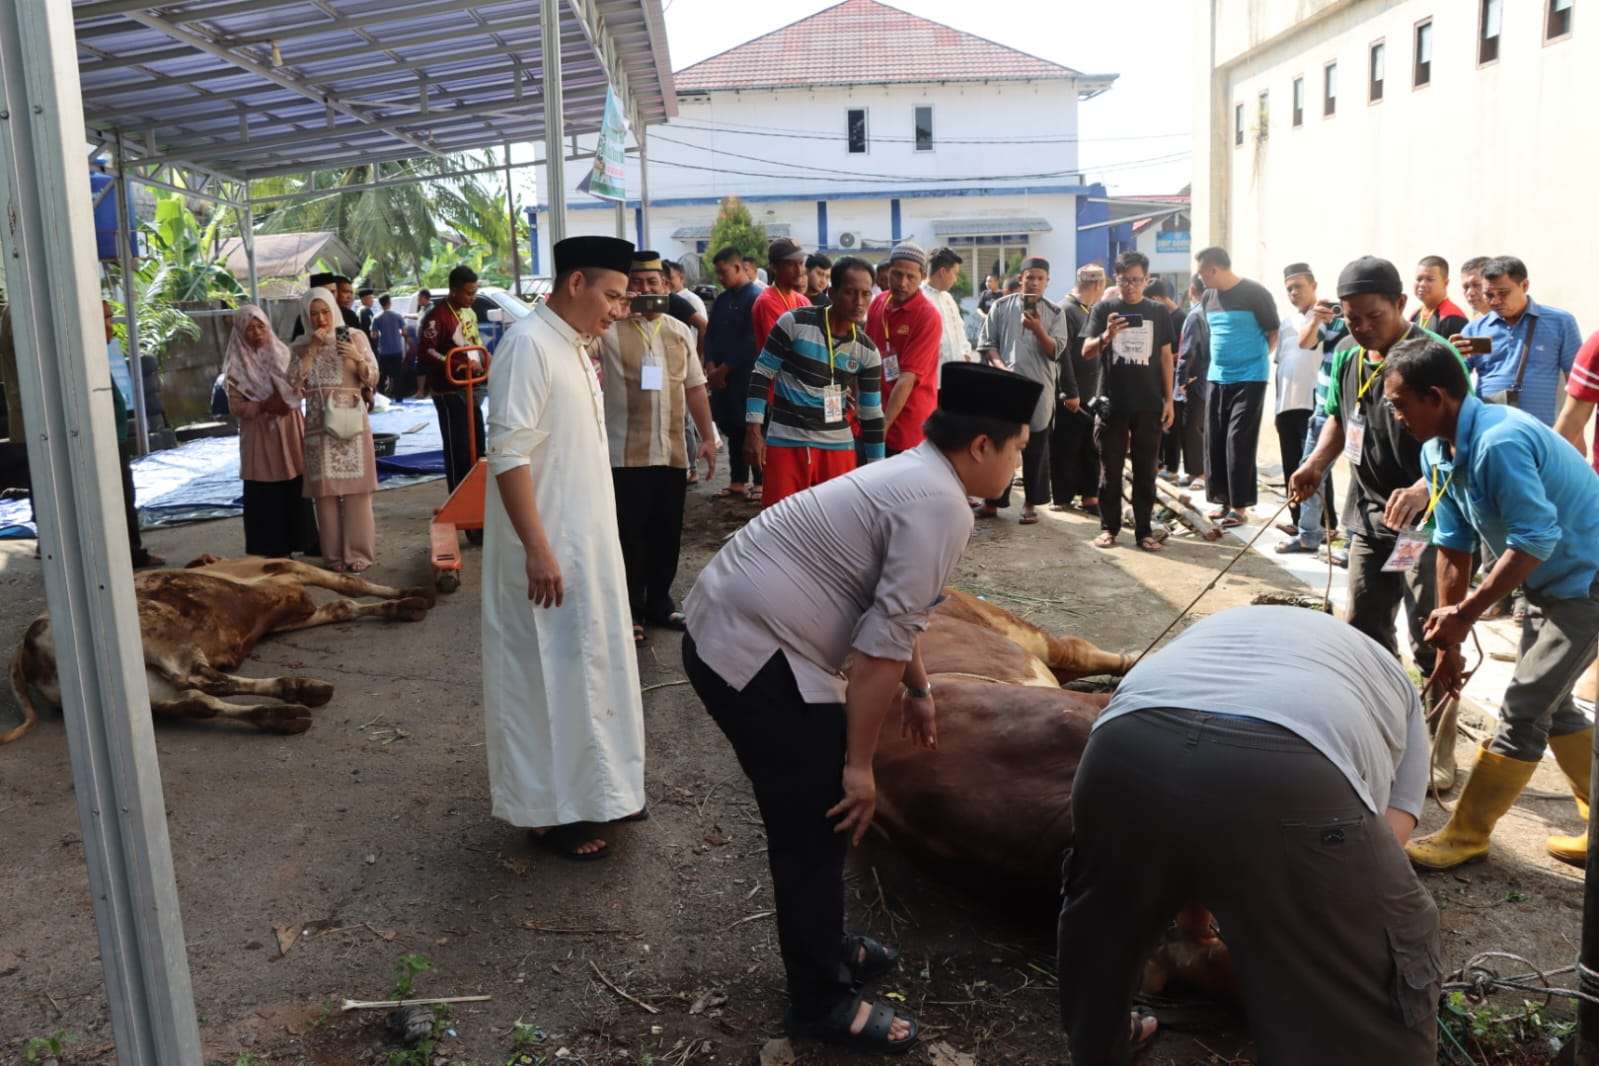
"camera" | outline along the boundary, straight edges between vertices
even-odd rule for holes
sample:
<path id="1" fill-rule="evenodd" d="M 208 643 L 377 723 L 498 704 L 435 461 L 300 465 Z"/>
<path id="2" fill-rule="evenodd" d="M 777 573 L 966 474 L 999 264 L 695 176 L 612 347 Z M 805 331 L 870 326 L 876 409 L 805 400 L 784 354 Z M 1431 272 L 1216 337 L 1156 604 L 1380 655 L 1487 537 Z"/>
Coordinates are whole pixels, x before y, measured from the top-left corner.
<path id="1" fill-rule="evenodd" d="M 1114 411 L 1109 397 L 1101 393 L 1086 401 L 1083 406 L 1091 414 L 1100 419 L 1109 419 Z"/>

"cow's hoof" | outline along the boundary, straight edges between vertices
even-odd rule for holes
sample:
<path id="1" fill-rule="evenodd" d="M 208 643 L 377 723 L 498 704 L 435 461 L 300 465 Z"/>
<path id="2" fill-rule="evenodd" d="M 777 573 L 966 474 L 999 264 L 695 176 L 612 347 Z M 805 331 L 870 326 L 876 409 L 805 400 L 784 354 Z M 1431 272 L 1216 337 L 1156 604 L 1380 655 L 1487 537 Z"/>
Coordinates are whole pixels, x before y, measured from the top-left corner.
<path id="1" fill-rule="evenodd" d="M 435 586 L 439 592 L 448 594 L 457 590 L 460 585 L 460 576 L 455 570 L 441 570 L 436 573 Z"/>
<path id="2" fill-rule="evenodd" d="M 285 735 L 292 735 L 306 732 L 311 726 L 313 720 L 310 709 L 304 706 L 291 704 L 259 705 L 243 716 L 262 732 Z"/>
<path id="3" fill-rule="evenodd" d="M 290 678 L 286 687 L 293 698 L 308 707 L 320 707 L 326 705 L 331 699 L 335 690 L 333 684 L 318 679 L 308 678 Z"/>
<path id="4" fill-rule="evenodd" d="M 433 603 L 430 599 L 419 597 L 409 597 L 387 604 L 390 609 L 386 613 L 389 618 L 396 620 L 408 622 L 418 622 L 424 620 Z"/>
<path id="5" fill-rule="evenodd" d="M 423 586 L 401 588 L 399 600 L 420 599 L 426 601 L 430 609 L 436 604 L 436 594 L 433 589 Z"/>

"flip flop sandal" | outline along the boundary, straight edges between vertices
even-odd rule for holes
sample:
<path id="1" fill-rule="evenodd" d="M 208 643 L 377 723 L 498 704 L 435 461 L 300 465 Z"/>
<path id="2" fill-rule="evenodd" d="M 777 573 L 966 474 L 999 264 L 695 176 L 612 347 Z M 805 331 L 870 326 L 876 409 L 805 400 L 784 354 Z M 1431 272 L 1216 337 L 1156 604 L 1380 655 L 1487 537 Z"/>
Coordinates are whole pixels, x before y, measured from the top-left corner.
<path id="1" fill-rule="evenodd" d="M 1229 509 L 1225 507 L 1221 507 L 1208 512 L 1206 517 L 1213 521 L 1219 521 L 1225 518 L 1229 513 Z"/>
<path id="2" fill-rule="evenodd" d="M 535 845 L 564 859 L 575 862 L 590 862 L 608 859 L 612 853 L 608 845 L 597 851 L 585 853 L 576 850 L 588 842 L 601 839 L 591 823 L 579 822 L 552 827 L 542 834 L 532 833 Z"/>
<path id="3" fill-rule="evenodd" d="M 680 611 L 675 611 L 662 618 L 650 620 L 650 624 L 661 628 L 679 631 L 686 631 L 686 615 Z"/>
<path id="4" fill-rule="evenodd" d="M 1159 1023 L 1154 1012 L 1144 1007 L 1135 1007 L 1132 1011 L 1132 1020 L 1136 1026 L 1135 1033 L 1141 1035 L 1135 1035 L 1130 1039 L 1129 1048 L 1131 1054 L 1136 1055 L 1147 1049 L 1160 1033 Z M 1157 1021 L 1156 1027 L 1146 1035 L 1142 1035 L 1145 1030 L 1145 1023 L 1151 1020 Z"/>
<path id="5" fill-rule="evenodd" d="M 897 964 L 900 956 L 896 949 L 890 948 L 863 934 L 850 934 L 845 936 L 845 949 L 846 965 L 857 984 L 867 982 L 893 970 Z"/>
<path id="6" fill-rule="evenodd" d="M 1040 517 L 1035 513 L 1020 515 L 1019 522 L 1020 525 L 1030 525 L 1038 523 Z"/>
<path id="7" fill-rule="evenodd" d="M 743 497 L 747 490 L 745 489 L 733 489 L 728 487 L 711 494 L 711 499 L 734 499 Z"/>
<path id="8" fill-rule="evenodd" d="M 645 644 L 648 639 L 645 629 L 642 625 L 636 624 L 633 627 L 633 638 L 636 646 Z"/>
<path id="9" fill-rule="evenodd" d="M 1234 513 L 1229 512 L 1218 520 L 1219 527 L 1225 529 L 1237 528 L 1244 524 L 1242 519 Z"/>
<path id="10" fill-rule="evenodd" d="M 1094 548 L 1107 549 L 1117 546 L 1115 537 L 1105 533 L 1102 533 L 1094 539 L 1091 543 Z"/>
<path id="11" fill-rule="evenodd" d="M 865 1024 L 859 1033 L 851 1033 L 850 1028 L 862 998 L 857 996 L 843 1002 L 822 1019 L 814 1022 L 801 1022 L 792 1014 L 792 1008 L 785 1014 L 785 1028 L 791 1037 L 839 1045 L 854 1051 L 879 1054 L 902 1055 L 917 1045 L 920 1030 L 917 1021 L 908 1015 L 896 1014 L 895 1010 L 885 1005 L 873 1003 Z M 891 1041 L 889 1037 L 896 1017 L 909 1023 L 909 1034 L 901 1041 Z"/>
<path id="12" fill-rule="evenodd" d="M 638 811 L 620 818 L 614 820 L 608 824 L 622 824 L 646 821 L 650 818 L 648 807 L 644 806 Z"/>
<path id="13" fill-rule="evenodd" d="M 1161 551 L 1163 546 L 1161 541 L 1155 537 L 1151 536 L 1143 538 L 1138 541 L 1138 547 L 1145 552 L 1153 553 Z"/>

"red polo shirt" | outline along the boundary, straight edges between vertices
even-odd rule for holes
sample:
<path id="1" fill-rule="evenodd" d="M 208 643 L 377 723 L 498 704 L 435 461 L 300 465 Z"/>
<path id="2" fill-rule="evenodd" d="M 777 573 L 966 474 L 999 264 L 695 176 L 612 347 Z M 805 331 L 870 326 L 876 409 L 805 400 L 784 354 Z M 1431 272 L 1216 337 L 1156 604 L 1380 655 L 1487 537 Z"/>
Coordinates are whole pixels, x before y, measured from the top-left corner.
<path id="1" fill-rule="evenodd" d="M 809 299 L 801 292 L 796 291 L 786 298 L 776 285 L 770 285 L 757 297 L 751 312 L 757 358 L 763 350 L 774 325 L 783 314 L 792 310 L 810 305 Z"/>
<path id="2" fill-rule="evenodd" d="M 923 441 L 923 424 L 936 407 L 940 348 L 943 326 L 941 313 L 919 290 L 914 297 L 901 306 L 893 306 L 890 292 L 882 292 L 870 305 L 866 330 L 883 357 L 883 403 L 885 407 L 900 375 L 907 372 L 916 375 L 916 383 L 909 399 L 887 430 L 885 444 L 892 452 L 907 451 Z"/>
<path id="3" fill-rule="evenodd" d="M 1567 394 L 1578 400 L 1599 404 L 1599 331 L 1589 337 L 1577 354 L 1567 382 Z M 1596 418 L 1595 442 L 1589 450 L 1590 461 L 1599 473 L 1599 418 Z"/>

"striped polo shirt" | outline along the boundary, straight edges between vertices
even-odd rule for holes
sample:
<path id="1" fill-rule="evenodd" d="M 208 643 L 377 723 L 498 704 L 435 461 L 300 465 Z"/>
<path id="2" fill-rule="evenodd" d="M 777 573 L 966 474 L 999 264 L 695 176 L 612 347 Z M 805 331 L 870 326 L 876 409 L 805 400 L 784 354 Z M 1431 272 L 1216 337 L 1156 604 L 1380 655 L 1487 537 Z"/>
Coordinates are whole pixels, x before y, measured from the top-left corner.
<path id="1" fill-rule="evenodd" d="M 884 422 L 882 409 L 880 353 L 865 331 L 855 326 L 849 338 L 832 337 L 832 365 L 829 369 L 829 345 L 825 322 L 827 308 L 804 307 L 782 314 L 773 328 L 752 372 L 746 403 L 746 422 L 759 424 L 766 419 L 769 395 L 771 408 L 767 443 L 772 446 L 807 447 L 825 450 L 852 450 L 856 444 L 848 416 L 829 423 L 825 419 L 824 394 L 829 384 L 842 387 L 846 407 L 854 405 L 867 460 L 883 458 Z"/>

